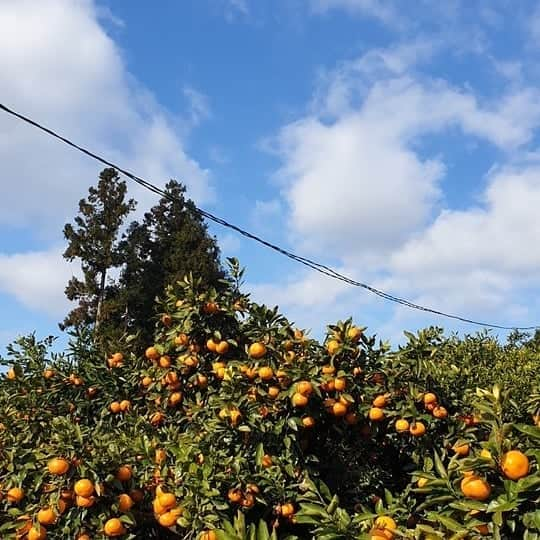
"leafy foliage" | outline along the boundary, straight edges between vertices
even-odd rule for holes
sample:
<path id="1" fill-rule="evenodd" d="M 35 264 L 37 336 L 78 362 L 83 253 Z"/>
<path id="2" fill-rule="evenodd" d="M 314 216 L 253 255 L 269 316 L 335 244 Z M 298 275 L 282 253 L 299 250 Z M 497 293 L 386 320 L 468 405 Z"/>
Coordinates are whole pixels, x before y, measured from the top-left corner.
<path id="1" fill-rule="evenodd" d="M 0 534 L 3 538 L 30 537 L 30 529 L 48 507 L 55 511 L 54 523 L 43 525 L 46 538 L 175 538 L 208 540 L 363 539 L 380 540 L 453 538 L 539 539 L 540 532 L 540 418 L 538 414 L 538 353 L 529 338 L 502 346 L 485 333 L 459 340 L 434 327 L 408 336 L 408 344 L 393 351 L 347 319 L 330 326 L 322 344 L 292 326 L 277 309 L 255 304 L 241 290 L 242 271 L 232 259 L 229 272 L 216 288 L 190 276 L 170 286 L 161 302 L 153 339 L 142 347 L 130 336 L 103 354 L 85 328 L 74 334 L 70 349 L 63 355 L 47 355 L 50 339 L 40 343 L 32 336 L 17 341 L 2 362 L 10 369 L 0 381 L 0 485 Z M 94 492 L 89 497 L 73 496 L 81 479 L 90 479 Z M 51 459 L 65 460 L 66 471 L 51 473 Z M 24 489 L 22 498 L 15 497 L 14 487 Z"/>

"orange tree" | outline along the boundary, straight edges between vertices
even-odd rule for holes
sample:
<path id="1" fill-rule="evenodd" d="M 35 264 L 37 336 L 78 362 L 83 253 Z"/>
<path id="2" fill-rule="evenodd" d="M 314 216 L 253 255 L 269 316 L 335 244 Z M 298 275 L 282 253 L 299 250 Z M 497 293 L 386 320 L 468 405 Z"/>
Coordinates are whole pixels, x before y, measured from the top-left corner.
<path id="1" fill-rule="evenodd" d="M 229 275 L 218 293 L 188 278 L 172 287 L 162 302 L 154 340 L 142 351 L 134 349 L 132 336 L 109 345 L 109 353 L 102 357 L 84 331 L 75 336 L 66 355 L 48 355 L 48 342 L 25 337 L 9 348 L 6 373 L 0 381 L 0 535 L 4 538 L 161 538 L 236 539 L 305 538 L 386 540 L 394 538 L 538 538 L 540 534 L 540 430 L 538 426 L 538 362 L 535 351 L 518 347 L 509 351 L 492 340 L 446 338 L 434 328 L 410 336 L 407 344 L 394 352 L 348 320 L 330 326 L 322 344 L 295 328 L 277 310 L 253 303 L 240 289 L 241 271 L 233 260 Z M 505 377 L 504 358 L 520 363 L 509 367 Z M 519 369 L 528 376 L 526 382 L 518 380 Z"/>

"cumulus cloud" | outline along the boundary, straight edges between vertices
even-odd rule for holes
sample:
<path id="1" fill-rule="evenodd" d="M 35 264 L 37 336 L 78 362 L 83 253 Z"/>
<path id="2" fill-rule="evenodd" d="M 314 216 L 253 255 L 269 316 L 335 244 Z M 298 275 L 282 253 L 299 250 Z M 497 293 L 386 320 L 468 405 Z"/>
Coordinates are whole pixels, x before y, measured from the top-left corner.
<path id="1" fill-rule="evenodd" d="M 30 309 L 50 316 L 59 318 L 67 313 L 70 307 L 70 303 L 63 294 L 65 286 L 73 274 L 77 273 L 78 265 L 66 262 L 62 257 L 62 248 L 52 248 L 46 251 L 36 251 L 10 255 L 0 254 L 0 291 L 10 294 L 18 300 L 21 304 Z"/>
<path id="2" fill-rule="evenodd" d="M 451 128 L 458 128 L 465 135 L 486 140 L 504 151 L 511 151 L 529 141 L 540 118 L 540 92 L 531 88 L 518 89 L 490 102 L 481 101 L 469 91 L 454 87 L 443 81 L 417 78 L 406 75 L 392 75 L 370 84 L 365 92 L 357 81 L 357 70 L 347 80 L 341 71 L 340 80 L 347 81 L 349 93 L 362 96 L 357 107 L 351 98 L 341 107 L 333 109 L 334 117 L 326 118 L 312 114 L 284 127 L 277 137 L 277 150 L 284 162 L 278 175 L 289 210 L 289 222 L 292 231 L 310 251 L 325 252 L 331 247 L 346 255 L 386 255 L 427 224 L 432 217 L 440 196 L 440 182 L 446 172 L 442 156 L 422 157 L 415 146 L 419 139 L 431 134 L 442 133 Z"/>
<path id="3" fill-rule="evenodd" d="M 359 289 L 353 288 L 344 282 L 335 280 L 316 272 L 300 270 L 275 283 L 248 283 L 246 289 L 250 291 L 253 300 L 272 306 L 277 305 L 290 321 L 295 322 L 298 327 L 312 330 L 315 337 L 321 337 L 324 330 L 323 325 L 348 317 L 351 313 L 357 311 L 358 307 L 370 302 L 372 298 Z M 336 270 L 349 275 L 354 275 L 353 269 L 343 267 Z"/>
<path id="4" fill-rule="evenodd" d="M 392 3 L 382 0 L 311 0 L 311 8 L 316 13 L 324 13 L 333 9 L 344 9 L 350 12 L 358 13 L 378 19 L 385 23 L 396 23 L 400 18 Z"/>
<path id="5" fill-rule="evenodd" d="M 472 89 L 429 77 L 415 69 L 419 61 L 429 60 L 437 49 L 421 41 L 371 51 L 356 60 L 344 62 L 320 79 L 308 114 L 280 129 L 273 148 L 283 161 L 277 174 L 291 233 L 300 250 L 354 269 L 360 280 L 427 306 L 483 320 L 492 320 L 494 311 L 505 307 L 499 323 L 527 322 L 535 308 L 526 291 L 540 284 L 538 255 L 532 247 L 540 231 L 540 221 L 535 211 L 540 201 L 540 168 L 537 163 L 519 163 L 514 157 L 527 154 L 540 120 L 540 91 L 515 79 L 498 93 L 485 97 Z M 447 208 L 441 183 L 448 173 L 443 146 L 437 151 L 428 151 L 420 145 L 428 136 L 449 134 L 464 141 L 482 140 L 498 151 L 500 161 L 515 164 L 495 167 L 487 176 L 487 186 L 480 200 L 459 210 Z M 284 291 L 282 301 L 294 307 L 314 298 L 319 310 L 334 309 L 332 295 L 313 295 L 309 285 L 311 277 L 306 275 L 291 287 L 286 278 L 280 285 L 260 285 L 258 291 L 270 297 Z M 356 290 L 343 291 L 340 317 L 347 313 L 347 303 Z M 400 307 L 389 318 L 391 324 L 405 321 Z M 407 321 L 422 324 L 434 319 L 412 315 Z M 440 324 L 453 324 L 437 319 Z"/>
<path id="6" fill-rule="evenodd" d="M 390 287 L 414 294 L 428 294 L 439 304 L 443 299 L 446 305 L 463 307 L 473 299 L 476 306 L 481 305 L 486 311 L 499 308 L 507 303 L 509 296 L 526 287 L 538 287 L 540 283 L 540 255 L 534 246 L 540 232 L 540 218 L 536 210 L 540 202 L 540 166 L 530 165 L 523 168 L 506 167 L 493 173 L 480 205 L 459 211 L 448 209 L 442 211 L 435 221 L 418 236 L 411 239 L 391 256 L 390 266 L 393 276 L 387 283 Z"/>
<path id="7" fill-rule="evenodd" d="M 188 186 L 191 196 L 200 201 L 207 201 L 213 196 L 208 172 L 187 155 L 178 131 L 151 95 L 128 72 L 118 48 L 99 23 L 100 13 L 91 0 L 46 0 L 37 3 L 30 0 L 8 0 L 0 4 L 0 53 L 2 98 L 7 105 L 27 114 L 128 167 L 150 176 L 156 183 L 163 183 L 172 177 L 180 177 Z M 0 117 L 0 157 L 3 167 L 3 180 L 0 184 L 0 223 L 49 231 L 52 237 L 76 208 L 77 201 L 91 183 L 95 182 L 100 166 L 2 113 Z M 147 202 L 154 201 L 154 197 L 135 189 L 135 196 Z"/>

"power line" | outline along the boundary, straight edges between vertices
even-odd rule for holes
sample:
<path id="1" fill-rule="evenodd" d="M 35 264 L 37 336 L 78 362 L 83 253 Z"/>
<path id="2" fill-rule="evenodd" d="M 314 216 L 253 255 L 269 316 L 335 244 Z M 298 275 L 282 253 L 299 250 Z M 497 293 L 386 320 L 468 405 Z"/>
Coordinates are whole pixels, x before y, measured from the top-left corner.
<path id="1" fill-rule="evenodd" d="M 340 273 L 325 265 L 293 253 L 267 241 L 231 223 L 200 208 L 195 207 L 195 211 L 201 216 L 224 227 L 231 229 L 246 237 L 259 243 L 299 263 L 327 276 L 366 290 L 389 301 L 417 310 L 475 325 L 506 330 L 536 330 L 538 326 L 521 327 L 517 326 L 506 326 L 482 322 L 456 315 L 447 313 L 411 302 L 405 299 L 392 295 L 367 284 L 360 282 Z M 37 122 L 15 111 L 0 103 L 0 109 L 13 116 L 59 140 L 107 166 L 112 167 L 146 189 L 171 201 L 177 201 L 175 197 L 153 184 L 124 169 L 102 157 L 79 145 Z"/>

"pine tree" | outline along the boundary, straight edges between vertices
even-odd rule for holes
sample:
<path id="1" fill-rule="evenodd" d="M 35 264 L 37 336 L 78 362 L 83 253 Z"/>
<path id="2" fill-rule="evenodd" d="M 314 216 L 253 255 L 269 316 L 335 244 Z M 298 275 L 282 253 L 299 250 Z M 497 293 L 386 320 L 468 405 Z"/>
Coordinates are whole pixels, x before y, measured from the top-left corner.
<path id="1" fill-rule="evenodd" d="M 116 170 L 107 167 L 100 174 L 97 187 L 90 187 L 88 197 L 79 201 L 79 213 L 74 220 L 74 224 L 69 223 L 64 226 L 64 235 L 68 244 L 63 256 L 70 261 L 80 259 L 83 279 L 72 277 L 65 290 L 67 298 L 78 303 L 60 325 L 61 329 L 88 327 L 93 327 L 96 334 L 99 334 L 101 324 L 117 310 L 116 299 L 118 292 L 117 285 L 112 281 L 107 282 L 108 271 L 122 265 L 122 254 L 119 248 L 119 231 L 126 217 L 135 207 L 133 199 L 125 200 L 127 189 L 125 182 L 121 180 Z"/>
<path id="2" fill-rule="evenodd" d="M 162 297 L 167 286 L 174 283 L 190 273 L 209 287 L 217 287 L 224 274 L 219 261 L 220 252 L 215 239 L 209 235 L 206 224 L 196 210 L 194 203 L 185 197 L 186 190 L 184 186 L 173 180 L 166 185 L 166 191 L 169 197 L 163 197 L 158 204 L 145 214 L 141 223 L 133 222 L 129 227 L 121 244 L 122 256 L 125 263 L 119 281 L 122 298 L 120 302 L 126 308 L 128 331 L 138 330 L 141 341 L 151 338 L 154 327 L 154 303 L 156 297 Z"/>

